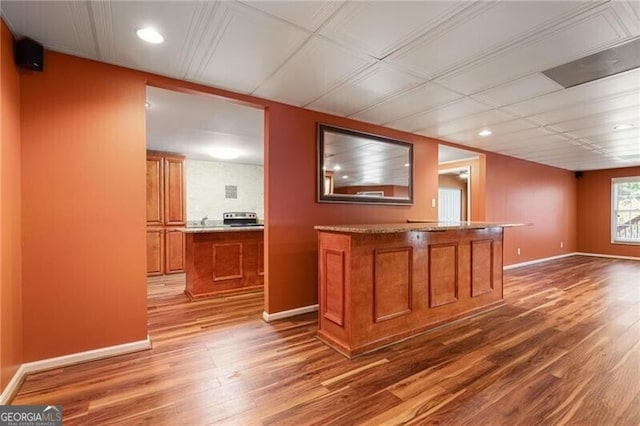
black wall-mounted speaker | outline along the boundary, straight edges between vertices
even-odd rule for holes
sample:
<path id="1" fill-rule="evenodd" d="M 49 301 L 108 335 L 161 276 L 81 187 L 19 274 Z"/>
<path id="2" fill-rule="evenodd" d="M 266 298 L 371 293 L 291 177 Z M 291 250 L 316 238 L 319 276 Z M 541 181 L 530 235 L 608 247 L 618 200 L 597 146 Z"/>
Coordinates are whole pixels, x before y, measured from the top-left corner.
<path id="1" fill-rule="evenodd" d="M 35 71 L 43 72 L 44 68 L 44 50 L 42 45 L 31 39 L 27 38 L 22 38 L 15 43 L 15 63 L 20 67 Z"/>
<path id="2" fill-rule="evenodd" d="M 578 179 L 582 178 L 583 176 L 583 172 L 581 171 L 576 171 L 575 174 L 575 178 Z"/>

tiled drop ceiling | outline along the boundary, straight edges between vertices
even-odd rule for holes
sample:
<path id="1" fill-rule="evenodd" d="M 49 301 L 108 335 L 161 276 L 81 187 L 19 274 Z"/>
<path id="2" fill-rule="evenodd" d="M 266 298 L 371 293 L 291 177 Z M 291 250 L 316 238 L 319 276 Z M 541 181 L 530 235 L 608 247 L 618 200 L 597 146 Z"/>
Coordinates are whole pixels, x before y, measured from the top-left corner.
<path id="1" fill-rule="evenodd" d="M 567 89 L 544 75 L 543 71 L 640 38 L 640 1 L 507 1 L 499 2 L 443 1 L 219 1 L 1 1 L 2 17 L 16 35 L 32 37 L 52 50 L 271 99 L 298 106 L 365 121 L 571 170 L 614 168 L 640 164 L 640 69 L 634 69 Z M 151 46 L 136 38 L 135 30 L 152 25 L 164 35 L 165 43 Z M 479 130 L 491 129 L 491 136 L 478 137 Z M 629 130 L 613 130 L 622 124 L 633 124 Z"/>

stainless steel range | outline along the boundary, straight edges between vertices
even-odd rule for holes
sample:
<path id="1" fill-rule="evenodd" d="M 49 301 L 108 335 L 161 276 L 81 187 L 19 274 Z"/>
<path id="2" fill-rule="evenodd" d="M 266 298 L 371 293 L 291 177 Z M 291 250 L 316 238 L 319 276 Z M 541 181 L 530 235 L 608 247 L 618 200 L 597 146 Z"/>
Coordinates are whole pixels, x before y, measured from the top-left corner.
<path id="1" fill-rule="evenodd" d="M 224 212 L 223 215 L 223 224 L 227 226 L 237 227 L 244 226 L 264 226 L 258 223 L 257 213 L 253 212 Z"/>

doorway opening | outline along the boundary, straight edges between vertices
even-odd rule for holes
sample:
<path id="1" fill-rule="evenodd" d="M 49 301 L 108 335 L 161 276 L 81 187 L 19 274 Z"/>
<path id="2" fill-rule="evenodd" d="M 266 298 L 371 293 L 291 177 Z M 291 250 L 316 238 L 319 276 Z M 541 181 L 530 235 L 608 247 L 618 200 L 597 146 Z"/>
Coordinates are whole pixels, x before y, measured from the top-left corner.
<path id="1" fill-rule="evenodd" d="M 452 222 L 478 220 L 478 212 L 474 211 L 473 192 L 478 190 L 472 183 L 479 186 L 479 180 L 472 177 L 479 174 L 481 154 L 445 145 L 439 145 L 438 195 L 438 220 Z"/>
<path id="2" fill-rule="evenodd" d="M 184 303 L 185 298 L 195 299 L 245 291 L 262 291 L 264 280 L 264 250 L 263 237 L 264 215 L 264 109 L 229 99 L 204 94 L 184 93 L 147 85 L 146 94 L 147 190 L 147 289 L 149 306 L 173 301 Z M 248 230 L 237 226 L 239 222 L 253 228 Z M 198 274 L 192 272 L 195 264 L 198 268 Z M 206 251 L 194 252 L 196 246 Z M 230 213 L 234 213 L 232 222 L 228 218 Z"/>

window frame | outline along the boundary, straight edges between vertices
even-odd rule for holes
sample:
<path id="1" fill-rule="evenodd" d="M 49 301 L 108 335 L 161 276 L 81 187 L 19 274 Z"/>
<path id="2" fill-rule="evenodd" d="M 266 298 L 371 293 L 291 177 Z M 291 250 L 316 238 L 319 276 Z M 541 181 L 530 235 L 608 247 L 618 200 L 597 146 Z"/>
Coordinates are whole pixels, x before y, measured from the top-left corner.
<path id="1" fill-rule="evenodd" d="M 631 182 L 635 182 L 640 183 L 640 176 L 630 176 L 626 177 L 616 177 L 611 179 L 611 192 L 610 215 L 610 236 L 611 244 L 634 245 L 640 245 L 640 236 L 638 240 L 622 240 L 616 239 L 617 217 L 617 212 L 622 211 L 628 211 L 626 210 L 621 210 L 617 209 L 617 197 L 616 184 Z"/>

